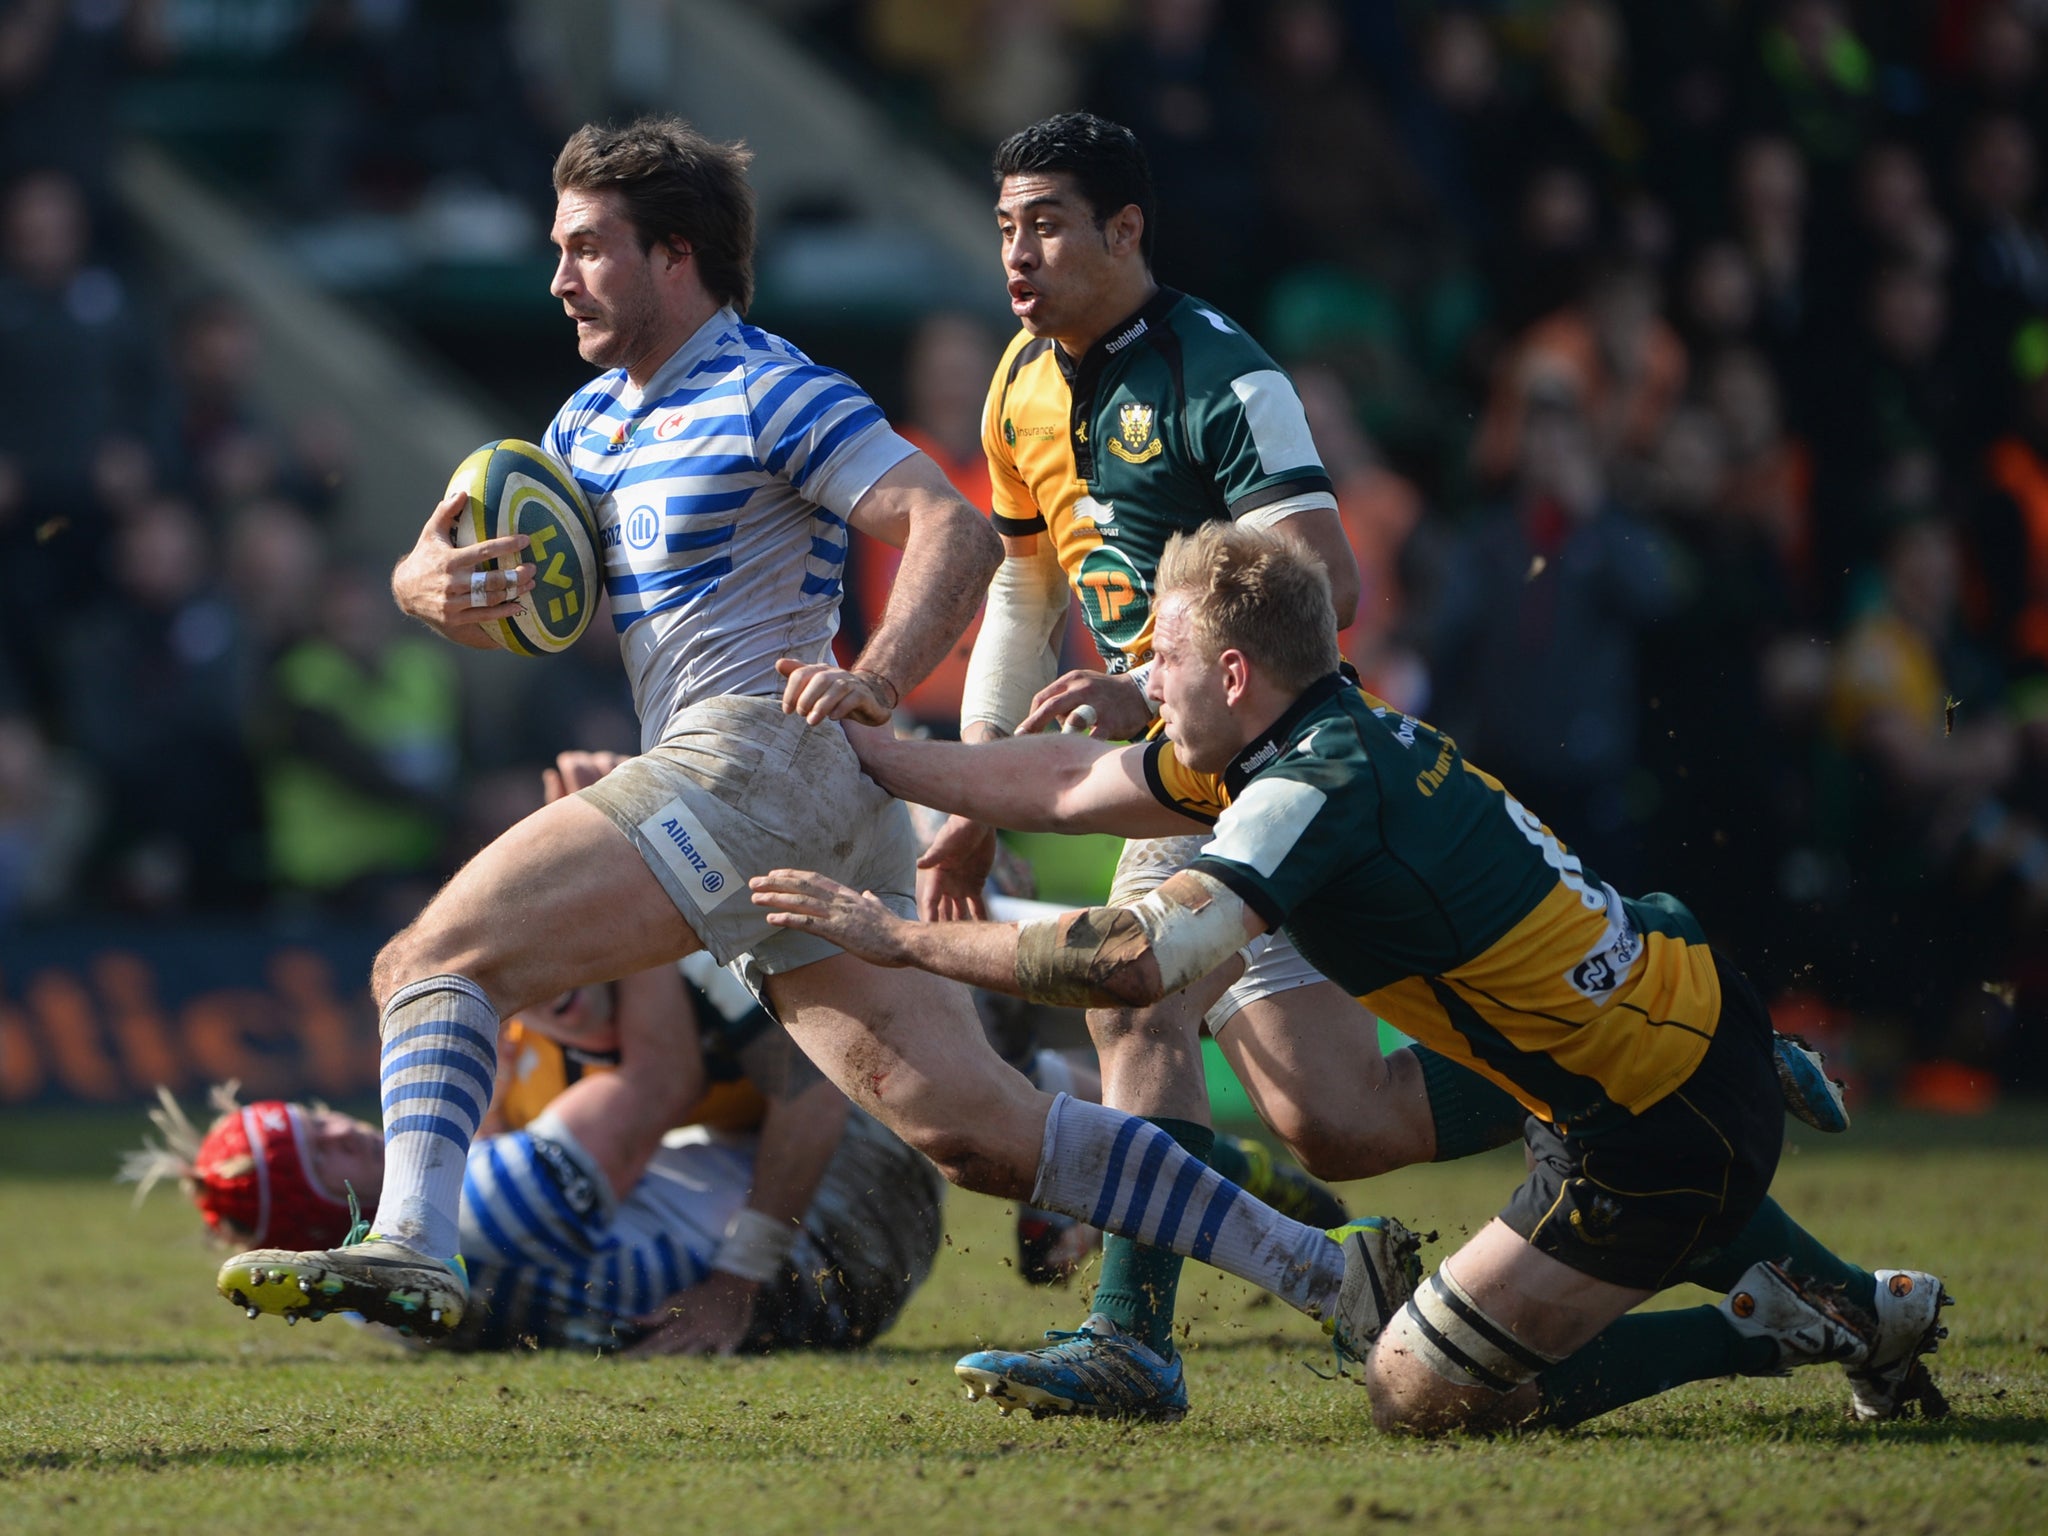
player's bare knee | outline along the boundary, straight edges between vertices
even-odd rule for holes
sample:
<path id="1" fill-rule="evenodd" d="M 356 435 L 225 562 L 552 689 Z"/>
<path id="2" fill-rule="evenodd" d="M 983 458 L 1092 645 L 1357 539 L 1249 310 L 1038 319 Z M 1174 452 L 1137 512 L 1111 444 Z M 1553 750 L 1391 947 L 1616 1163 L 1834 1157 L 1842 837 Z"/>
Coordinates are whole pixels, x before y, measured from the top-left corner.
<path id="1" fill-rule="evenodd" d="M 380 1012 L 386 1007 L 391 996 L 403 986 L 418 978 L 418 973 L 412 968 L 410 944 L 411 928 L 406 928 L 381 947 L 372 964 L 371 987 L 373 998 Z"/>
<path id="2" fill-rule="evenodd" d="M 904 1140 L 933 1163 L 950 1183 L 971 1191 L 1004 1198 L 1027 1198 L 1036 1169 L 1022 1169 L 994 1143 L 966 1126 L 921 1126 L 898 1129 Z"/>

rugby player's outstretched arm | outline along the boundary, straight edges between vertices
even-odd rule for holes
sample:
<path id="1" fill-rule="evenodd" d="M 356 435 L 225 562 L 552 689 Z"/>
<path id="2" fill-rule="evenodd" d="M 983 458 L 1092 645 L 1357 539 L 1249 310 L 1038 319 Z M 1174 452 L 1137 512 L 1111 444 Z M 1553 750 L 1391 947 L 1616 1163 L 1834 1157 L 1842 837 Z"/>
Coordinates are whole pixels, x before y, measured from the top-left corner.
<path id="1" fill-rule="evenodd" d="M 751 898 L 772 924 L 824 937 L 874 965 L 914 967 L 980 987 L 1050 1003 L 1081 1007 L 1145 1007 L 1207 975 L 1267 928 L 1262 918 L 1218 880 L 1188 868 L 1129 905 L 1097 907 L 1019 924 L 986 922 L 928 923 L 902 919 L 871 893 L 856 892 L 812 871 L 777 870 L 750 880 Z"/>
<path id="2" fill-rule="evenodd" d="M 981 744 L 897 740 L 887 731 L 853 729 L 848 733 L 867 773 L 897 798 L 1019 831 L 1102 832 L 1138 838 L 1181 835 L 1205 829 L 1206 824 L 1167 807 L 1156 798 L 1147 784 L 1143 746 L 1120 746 L 1076 734 L 1042 735 Z"/>
<path id="3" fill-rule="evenodd" d="M 862 531 L 905 551 L 883 617 L 852 669 L 887 679 L 899 697 L 920 682 L 944 659 L 974 616 L 1003 557 L 1001 541 L 985 518 L 955 490 L 929 456 L 914 452 L 877 481 L 853 508 L 850 521 Z"/>

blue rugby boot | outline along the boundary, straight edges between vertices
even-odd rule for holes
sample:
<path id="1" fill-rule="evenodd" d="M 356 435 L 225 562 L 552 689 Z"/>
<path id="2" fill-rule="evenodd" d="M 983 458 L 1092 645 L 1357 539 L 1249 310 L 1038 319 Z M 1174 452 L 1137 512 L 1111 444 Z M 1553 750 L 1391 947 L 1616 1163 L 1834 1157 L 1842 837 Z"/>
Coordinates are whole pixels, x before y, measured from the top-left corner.
<path id="1" fill-rule="evenodd" d="M 1774 1035 L 1775 1064 L 1787 1113 L 1804 1123 L 1825 1133 L 1841 1133 L 1851 1126 L 1842 1084 L 1826 1075 L 1824 1055 L 1797 1034 L 1779 1033 Z"/>
<path id="2" fill-rule="evenodd" d="M 964 1356 L 955 1366 L 956 1375 L 965 1383 L 970 1402 L 987 1397 L 1005 1417 L 1021 1406 L 1035 1417 L 1060 1415 L 1175 1423 L 1188 1411 L 1181 1357 L 1164 1358 L 1104 1314 L 1094 1313 L 1075 1332 L 1047 1331 L 1048 1346 L 1030 1351 L 983 1350 Z"/>

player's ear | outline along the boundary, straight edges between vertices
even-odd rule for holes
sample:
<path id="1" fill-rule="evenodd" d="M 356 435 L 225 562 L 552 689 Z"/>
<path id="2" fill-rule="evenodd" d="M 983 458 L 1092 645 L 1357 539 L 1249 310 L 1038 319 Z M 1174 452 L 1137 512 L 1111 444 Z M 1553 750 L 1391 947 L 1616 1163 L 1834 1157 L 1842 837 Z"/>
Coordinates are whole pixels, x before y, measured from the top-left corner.
<path id="1" fill-rule="evenodd" d="M 1127 204 L 1110 219 L 1107 228 L 1108 241 L 1112 254 L 1121 258 L 1141 250 L 1144 222 L 1144 214 L 1137 204 Z"/>

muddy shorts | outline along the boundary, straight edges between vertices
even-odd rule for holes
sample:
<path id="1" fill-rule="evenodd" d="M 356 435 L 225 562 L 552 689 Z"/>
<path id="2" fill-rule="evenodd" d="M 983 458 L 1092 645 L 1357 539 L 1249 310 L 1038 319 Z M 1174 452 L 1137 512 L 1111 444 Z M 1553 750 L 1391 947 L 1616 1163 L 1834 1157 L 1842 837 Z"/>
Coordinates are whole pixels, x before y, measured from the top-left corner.
<path id="1" fill-rule="evenodd" d="M 1246 947 L 1246 971 L 1207 1011 L 1204 1022 L 1212 1035 L 1217 1033 L 1247 1004 L 1328 979 L 1305 960 L 1283 929 L 1260 936 Z M 1129 905 L 1190 864 L 1211 839 L 1206 833 L 1125 842 L 1108 899 L 1113 905 Z"/>
<path id="2" fill-rule="evenodd" d="M 815 870 L 858 890 L 871 890 L 901 916 L 915 917 L 915 849 L 907 809 L 865 776 L 841 727 L 812 725 L 782 710 L 779 699 L 727 696 L 692 704 L 676 717 L 663 741 L 580 792 L 629 838 L 707 950 L 760 992 L 762 980 L 841 952 L 820 937 L 773 927 L 750 899 L 748 878 L 781 867 Z"/>
<path id="3" fill-rule="evenodd" d="M 1716 955 L 1723 1001 L 1715 1036 L 1690 1078 L 1640 1114 L 1563 1130 L 1531 1116 L 1525 1134 L 1534 1168 L 1500 1215 L 1503 1222 L 1540 1250 L 1582 1273 L 1623 1287 L 1656 1290 L 1676 1282 L 1684 1270 L 1714 1254 L 1742 1230 L 1767 1194 L 1782 1147 L 1784 1106 L 1775 1071 L 1770 1018 L 1745 976 Z"/>

